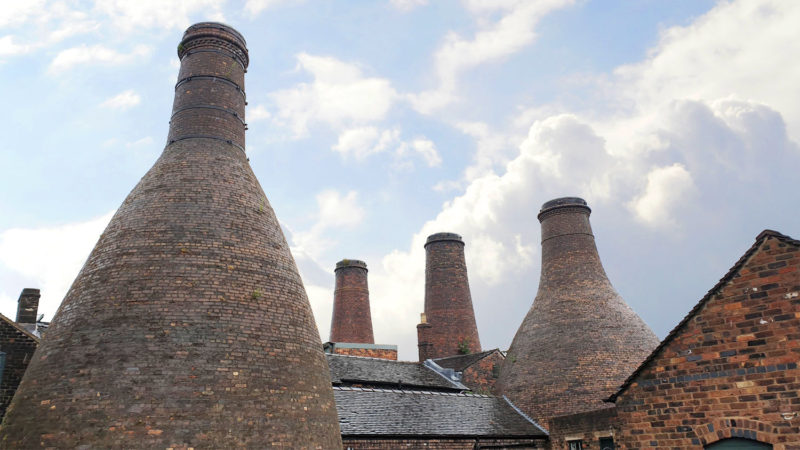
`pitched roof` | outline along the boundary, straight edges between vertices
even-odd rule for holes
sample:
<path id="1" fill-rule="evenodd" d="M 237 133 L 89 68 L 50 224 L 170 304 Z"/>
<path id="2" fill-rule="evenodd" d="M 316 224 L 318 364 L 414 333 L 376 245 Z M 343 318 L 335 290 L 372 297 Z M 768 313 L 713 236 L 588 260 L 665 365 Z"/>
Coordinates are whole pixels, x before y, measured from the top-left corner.
<path id="1" fill-rule="evenodd" d="M 769 238 L 774 238 L 786 243 L 800 247 L 800 240 L 796 240 L 790 237 L 773 230 L 766 229 L 757 236 L 754 243 L 719 281 L 716 285 L 709 290 L 706 294 L 670 332 L 653 351 L 625 381 L 616 392 L 603 401 L 615 402 L 618 397 L 631 385 L 638 376 L 678 334 L 689 321 L 707 304 L 710 299 L 738 274 L 747 262 L 756 252 L 763 242 Z"/>
<path id="2" fill-rule="evenodd" d="M 433 361 L 437 363 L 440 367 L 452 369 L 458 371 L 462 371 L 484 358 L 495 352 L 499 352 L 499 348 L 491 350 L 475 353 L 438 358 L 434 358 Z"/>
<path id="3" fill-rule="evenodd" d="M 372 389 L 345 387 L 334 387 L 334 392 L 342 436 L 409 436 L 545 438 L 548 434 L 532 420 L 520 412 L 505 398 L 471 394 L 422 391 L 404 391 L 385 389 Z"/>
<path id="4" fill-rule="evenodd" d="M 38 343 L 40 341 L 40 337 L 37 336 L 30 331 L 22 325 L 13 321 L 9 318 L 2 314 L 0 314 L 0 319 L 8 324 L 21 333 Z"/>
<path id="5" fill-rule="evenodd" d="M 369 386 L 404 386 L 439 390 L 460 391 L 469 389 L 456 381 L 450 380 L 419 362 L 408 362 L 356 356 L 333 354 L 326 354 L 330 370 L 331 380 L 334 385 L 344 385 L 357 384 Z"/>

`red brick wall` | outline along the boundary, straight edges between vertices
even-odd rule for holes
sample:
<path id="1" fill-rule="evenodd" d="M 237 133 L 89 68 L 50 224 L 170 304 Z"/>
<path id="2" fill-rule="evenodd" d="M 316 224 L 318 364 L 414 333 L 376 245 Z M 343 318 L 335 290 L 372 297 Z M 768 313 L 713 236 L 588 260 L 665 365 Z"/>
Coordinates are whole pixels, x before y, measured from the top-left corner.
<path id="1" fill-rule="evenodd" d="M 416 439 L 410 438 L 386 439 L 372 439 L 343 437 L 344 450 L 380 450 L 413 449 L 452 450 L 471 450 L 482 448 L 502 449 L 506 448 L 521 449 L 542 449 L 546 448 L 546 441 L 542 440 L 518 439 L 476 439 L 472 438 L 462 439 L 447 439 L 425 438 Z"/>
<path id="2" fill-rule="evenodd" d="M 420 360 L 470 353 L 481 352 L 481 347 L 470 292 L 464 253 L 464 243 L 459 235 L 451 233 L 438 233 L 428 237 L 426 246 L 425 315 L 430 328 L 420 333 L 418 328 L 418 337 L 425 339 L 420 344 Z"/>
<path id="3" fill-rule="evenodd" d="M 461 382 L 468 387 L 474 392 L 481 394 L 490 394 L 494 392 L 495 383 L 504 359 L 502 354 L 497 350 L 467 368 L 462 373 L 462 378 Z"/>
<path id="4" fill-rule="evenodd" d="M 377 358 L 391 360 L 397 360 L 397 349 L 381 349 L 359 348 L 345 348 L 335 347 L 333 352 L 336 354 L 365 357 Z"/>
<path id="5" fill-rule="evenodd" d="M 740 271 L 717 291 L 657 354 L 616 401 L 622 425 L 619 448 L 696 448 L 725 437 L 742 436 L 773 444 L 775 449 L 800 449 L 800 416 L 785 420 L 780 414 L 793 415 L 800 411 L 800 368 L 800 253 L 796 242 L 768 236 L 744 264 Z"/>
<path id="6" fill-rule="evenodd" d="M 599 442 L 600 437 L 612 437 L 616 434 L 617 414 L 615 407 L 609 407 L 603 409 L 552 418 L 550 422 L 550 442 L 552 450 L 565 450 L 569 448 L 566 440 L 581 439 L 583 449 L 600 449 Z"/>
<path id="7" fill-rule="evenodd" d="M 364 343 L 373 344 L 374 340 L 371 318 L 366 264 L 362 261 L 354 260 L 342 260 L 336 264 L 334 300 L 330 336 L 330 342 Z"/>
<path id="8" fill-rule="evenodd" d="M 10 403 L 38 345 L 38 341 L 28 334 L 21 331 L 13 325 L 10 319 L 0 315 L 0 350 L 6 354 L 5 366 L 0 383 L 0 419 L 1 421 Z"/>

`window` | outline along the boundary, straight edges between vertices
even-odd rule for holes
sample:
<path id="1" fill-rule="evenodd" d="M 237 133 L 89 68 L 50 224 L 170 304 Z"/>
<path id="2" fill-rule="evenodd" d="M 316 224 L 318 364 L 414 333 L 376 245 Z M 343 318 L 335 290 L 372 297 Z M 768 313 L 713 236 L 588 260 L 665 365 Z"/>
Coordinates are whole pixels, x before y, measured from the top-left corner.
<path id="1" fill-rule="evenodd" d="M 567 441 L 569 450 L 581 450 L 583 449 L 582 444 L 582 440 L 573 440 L 568 442 Z"/>
<path id="2" fill-rule="evenodd" d="M 603 437 L 599 439 L 599 444 L 600 450 L 615 450 L 613 438 L 611 437 Z"/>

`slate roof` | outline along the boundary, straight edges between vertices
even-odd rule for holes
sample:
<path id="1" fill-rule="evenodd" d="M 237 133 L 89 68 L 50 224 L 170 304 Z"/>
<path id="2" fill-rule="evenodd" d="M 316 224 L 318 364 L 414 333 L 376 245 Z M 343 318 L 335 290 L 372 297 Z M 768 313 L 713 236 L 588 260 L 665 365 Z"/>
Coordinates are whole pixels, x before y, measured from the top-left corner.
<path id="1" fill-rule="evenodd" d="M 458 371 L 462 371 L 484 358 L 495 352 L 499 352 L 499 348 L 491 350 L 475 353 L 437 358 L 433 359 L 440 367 L 452 369 Z"/>
<path id="2" fill-rule="evenodd" d="M 707 303 L 710 299 L 730 281 L 736 276 L 765 240 L 771 237 L 783 242 L 800 247 L 800 240 L 796 240 L 790 237 L 773 230 L 766 229 L 757 236 L 755 242 L 734 265 L 720 280 L 715 286 L 710 289 L 707 293 L 670 332 L 653 351 L 625 381 L 617 391 L 603 401 L 610 402 L 615 402 L 618 397 L 632 384 L 641 372 L 648 366 L 650 362 L 656 358 L 663 348 L 675 338 L 681 330 Z"/>
<path id="3" fill-rule="evenodd" d="M 548 433 L 514 407 L 506 398 L 471 394 L 422 391 L 407 391 L 333 386 L 342 436 L 346 437 L 361 436 L 377 437 L 402 436 L 424 437 L 429 436 L 443 437 L 546 438 Z"/>
<path id="4" fill-rule="evenodd" d="M 421 363 L 415 362 L 396 361 L 383 359 L 333 354 L 326 354 L 330 370 L 332 385 L 358 385 L 376 387 L 399 387 L 420 388 L 458 392 L 469 389 L 456 381 L 449 380 Z"/>
<path id="5" fill-rule="evenodd" d="M 33 333 L 24 326 L 14 321 L 2 314 L 0 314 L 0 320 L 5 322 L 18 331 L 38 343 L 40 342 L 40 337 Z"/>

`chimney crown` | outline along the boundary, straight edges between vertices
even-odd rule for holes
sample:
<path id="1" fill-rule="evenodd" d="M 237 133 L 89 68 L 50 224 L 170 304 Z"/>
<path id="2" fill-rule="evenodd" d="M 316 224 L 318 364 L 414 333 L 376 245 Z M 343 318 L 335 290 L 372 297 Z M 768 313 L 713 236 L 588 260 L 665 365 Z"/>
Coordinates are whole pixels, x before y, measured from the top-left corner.
<path id="1" fill-rule="evenodd" d="M 24 288 L 21 293 L 18 300 L 18 307 L 16 319 L 16 322 L 22 324 L 35 324 L 37 321 L 38 308 L 40 297 L 40 290 L 33 288 Z"/>

